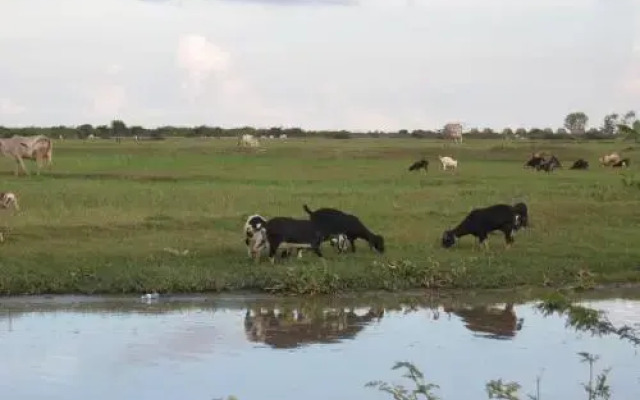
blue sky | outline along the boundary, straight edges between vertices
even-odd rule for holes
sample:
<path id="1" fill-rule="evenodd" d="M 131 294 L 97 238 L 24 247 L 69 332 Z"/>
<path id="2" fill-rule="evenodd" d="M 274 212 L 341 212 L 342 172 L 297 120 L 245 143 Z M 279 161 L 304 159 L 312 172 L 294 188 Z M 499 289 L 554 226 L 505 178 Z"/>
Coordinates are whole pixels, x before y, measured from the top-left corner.
<path id="1" fill-rule="evenodd" d="M 84 0 L 0 0 L 0 126 L 102 124 L 118 117 L 128 124 L 157 125 L 277 126 L 322 129 L 382 130 L 439 128 L 448 121 L 460 121 L 467 127 L 502 129 L 506 127 L 560 127 L 567 112 L 581 110 L 590 116 L 589 126 L 599 126 L 605 114 L 640 108 L 640 0 Z"/>

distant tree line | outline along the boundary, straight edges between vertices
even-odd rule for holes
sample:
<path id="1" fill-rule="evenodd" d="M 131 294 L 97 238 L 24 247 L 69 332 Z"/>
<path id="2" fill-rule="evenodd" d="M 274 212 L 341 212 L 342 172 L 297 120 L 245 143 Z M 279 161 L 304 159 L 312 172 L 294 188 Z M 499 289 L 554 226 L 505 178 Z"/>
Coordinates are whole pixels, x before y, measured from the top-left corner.
<path id="1" fill-rule="evenodd" d="M 315 131 L 292 128 L 273 127 L 264 129 L 251 127 L 225 128 L 202 125 L 195 127 L 173 126 L 164 126 L 156 128 L 147 128 L 136 125 L 128 126 L 122 120 L 114 120 L 108 125 L 98 125 L 84 124 L 77 126 L 30 127 L 16 128 L 0 126 L 0 137 L 10 137 L 14 135 L 28 136 L 41 134 L 53 138 L 73 138 L 86 139 L 91 137 L 107 139 L 126 138 L 134 138 L 152 140 L 160 140 L 172 137 L 209 137 L 213 138 L 234 137 L 244 134 L 250 134 L 260 137 L 278 137 L 285 135 L 292 138 L 309 137 L 321 137 L 337 139 L 346 139 L 360 137 L 403 137 L 426 138 L 444 138 L 442 129 L 432 130 L 402 130 L 390 132 L 374 131 L 363 133 L 350 132 L 345 130 L 331 131 Z M 470 128 L 465 131 L 465 136 L 482 139 L 497 138 L 562 139 L 607 139 L 631 132 L 624 128 L 638 126 L 636 114 L 633 110 L 623 114 L 612 113 L 606 116 L 600 126 L 588 128 L 589 117 L 583 112 L 572 112 L 566 116 L 563 127 L 557 129 L 547 128 L 534 128 L 527 130 L 523 128 L 507 128 L 497 131 L 490 128 Z"/>

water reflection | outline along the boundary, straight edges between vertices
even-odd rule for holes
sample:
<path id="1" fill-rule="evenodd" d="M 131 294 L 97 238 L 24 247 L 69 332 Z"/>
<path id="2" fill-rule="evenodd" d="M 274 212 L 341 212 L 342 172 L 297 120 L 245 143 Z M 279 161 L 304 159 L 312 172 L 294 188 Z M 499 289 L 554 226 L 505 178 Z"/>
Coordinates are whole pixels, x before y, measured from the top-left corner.
<path id="1" fill-rule="evenodd" d="M 602 356 L 602 368 L 612 366 L 611 385 L 622 398 L 636 398 L 640 359 L 626 343 L 612 337 L 596 338 L 568 329 L 561 318 L 543 316 L 524 298 L 508 294 L 451 296 L 418 294 L 410 296 L 374 295 L 363 297 L 287 298 L 210 297 L 185 299 L 167 296 L 148 304 L 133 298 L 99 300 L 90 299 L 27 301 L 3 298 L 0 307 L 0 393 L 11 393 L 11 398 L 44 398 L 56 400 L 159 398 L 217 398 L 232 394 L 241 399 L 322 400 L 329 398 L 382 399 L 388 398 L 363 386 L 372 379 L 392 381 L 399 377 L 389 368 L 398 360 L 409 360 L 428 373 L 428 379 L 441 385 L 441 398 L 456 400 L 485 398 L 484 381 L 501 378 L 525 383 L 527 393 L 540 370 L 545 369 L 542 398 L 577 398 L 584 393 L 578 383 L 585 380 L 585 369 L 575 354 L 583 350 Z M 594 307 L 617 312 L 617 320 L 632 325 L 640 321 L 640 301 L 593 301 Z M 464 376 L 469 385 L 460 385 L 457 376 Z M 639 298 L 637 290 L 630 297 Z"/>
<path id="2" fill-rule="evenodd" d="M 357 314 L 354 308 L 348 309 L 327 309 L 319 307 L 309 307 L 279 310 L 272 308 L 248 308 L 245 313 L 244 324 L 245 334 L 250 341 L 263 343 L 273 348 L 289 349 L 315 343 L 333 343 L 346 339 L 352 339 L 368 324 L 374 321 L 380 321 L 384 315 L 384 309 L 377 307 L 370 308 L 362 315 Z"/>
<path id="3" fill-rule="evenodd" d="M 460 306 L 445 306 L 444 311 L 449 314 L 454 314 L 461 318 L 464 322 L 466 328 L 481 337 L 505 340 L 511 339 L 516 336 L 516 332 L 521 330 L 524 321 L 523 318 L 517 318 L 513 303 L 508 303 L 501 307 L 494 305 L 480 305 L 472 306 L 468 305 Z"/>

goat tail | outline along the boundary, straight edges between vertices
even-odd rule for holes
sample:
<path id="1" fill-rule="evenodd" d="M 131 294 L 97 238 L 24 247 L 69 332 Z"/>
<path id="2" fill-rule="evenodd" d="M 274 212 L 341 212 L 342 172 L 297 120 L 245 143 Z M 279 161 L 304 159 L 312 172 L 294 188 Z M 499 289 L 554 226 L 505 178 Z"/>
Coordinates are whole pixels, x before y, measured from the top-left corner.
<path id="1" fill-rule="evenodd" d="M 303 206 L 303 210 L 304 209 L 306 213 L 311 214 L 314 212 L 306 205 L 308 204 L 304 204 Z"/>

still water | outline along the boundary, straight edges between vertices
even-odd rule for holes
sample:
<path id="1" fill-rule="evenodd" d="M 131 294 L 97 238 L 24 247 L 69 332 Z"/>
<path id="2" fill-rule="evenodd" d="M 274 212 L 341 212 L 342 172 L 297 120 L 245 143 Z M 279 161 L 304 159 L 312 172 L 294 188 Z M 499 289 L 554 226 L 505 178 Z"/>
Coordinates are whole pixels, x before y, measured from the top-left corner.
<path id="1" fill-rule="evenodd" d="M 586 399 L 581 383 L 588 379 L 588 364 L 581 363 L 577 353 L 584 351 L 600 355 L 596 370 L 611 367 L 610 380 L 614 399 L 640 399 L 640 355 L 631 344 L 612 337 L 598 338 L 566 327 L 564 317 L 544 317 L 533 304 L 504 297 L 416 295 L 315 299 L 243 297 L 177 297 L 146 301 L 137 298 L 58 297 L 42 298 L 7 298 L 0 300 L 0 391 L 3 399 L 93 400 L 134 399 L 172 399 L 209 400 L 235 395 L 241 400 L 263 400 L 390 399 L 388 395 L 363 385 L 379 379 L 393 383 L 406 383 L 400 371 L 390 370 L 396 361 L 411 361 L 424 372 L 427 380 L 441 386 L 436 392 L 444 399 L 459 400 L 487 399 L 483 383 L 499 378 L 521 382 L 523 394 L 534 393 L 536 377 L 541 376 L 542 399 Z M 640 320 L 640 298 L 617 294 L 588 299 L 588 305 L 608 312 L 610 320 L 617 325 L 639 326 Z"/>

